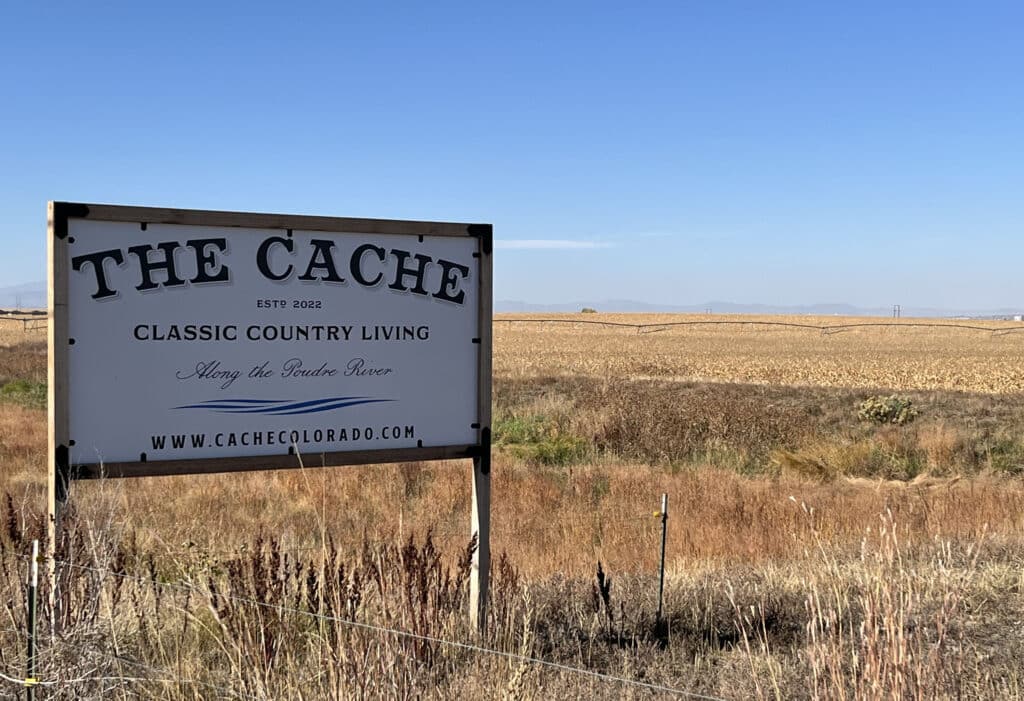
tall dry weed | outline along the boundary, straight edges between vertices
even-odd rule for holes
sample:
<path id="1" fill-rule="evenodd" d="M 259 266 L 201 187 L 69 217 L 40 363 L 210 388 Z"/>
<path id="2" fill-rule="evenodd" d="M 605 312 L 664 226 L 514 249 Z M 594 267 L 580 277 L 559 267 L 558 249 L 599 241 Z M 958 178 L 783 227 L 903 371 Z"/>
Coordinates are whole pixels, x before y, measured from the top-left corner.
<path id="1" fill-rule="evenodd" d="M 945 422 L 939 422 L 920 426 L 917 430 L 917 440 L 918 448 L 925 454 L 929 468 L 933 471 L 953 471 L 965 461 L 967 447 L 965 437 L 960 429 Z"/>
<path id="2" fill-rule="evenodd" d="M 807 657 L 813 676 L 814 697 L 820 699 L 928 699 L 965 694 L 962 676 L 970 655 L 957 625 L 965 599 L 977 572 L 979 544 L 969 544 L 963 553 L 955 553 L 952 543 L 939 541 L 923 552 L 912 553 L 901 541 L 899 524 L 889 511 L 862 543 L 859 566 L 851 569 L 832 557 L 825 557 L 826 569 L 813 574 L 807 599 L 808 629 Z"/>

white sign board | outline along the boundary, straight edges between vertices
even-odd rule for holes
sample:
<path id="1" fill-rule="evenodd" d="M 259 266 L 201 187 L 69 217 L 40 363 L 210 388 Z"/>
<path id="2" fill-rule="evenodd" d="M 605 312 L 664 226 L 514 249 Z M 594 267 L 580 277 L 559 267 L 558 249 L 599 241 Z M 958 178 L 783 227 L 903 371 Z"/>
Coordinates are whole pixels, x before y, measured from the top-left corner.
<path id="1" fill-rule="evenodd" d="M 490 226 L 344 219 L 59 204 L 51 218 L 52 370 L 55 444 L 67 446 L 67 462 L 94 477 L 106 466 L 123 475 L 297 466 L 296 451 L 311 465 L 471 456 L 489 440 L 490 354 Z M 204 461 L 194 471 L 175 461 Z"/>

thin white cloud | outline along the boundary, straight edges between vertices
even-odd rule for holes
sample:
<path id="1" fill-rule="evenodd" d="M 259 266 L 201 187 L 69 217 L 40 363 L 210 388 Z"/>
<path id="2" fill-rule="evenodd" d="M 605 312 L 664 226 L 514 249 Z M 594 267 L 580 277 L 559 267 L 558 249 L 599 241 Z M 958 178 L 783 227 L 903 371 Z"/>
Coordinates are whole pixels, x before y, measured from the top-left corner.
<path id="1" fill-rule="evenodd" d="M 613 245 L 608 242 L 572 240 L 546 239 L 526 239 L 524 240 L 495 240 L 494 244 L 497 249 L 520 250 L 571 250 L 608 248 Z"/>

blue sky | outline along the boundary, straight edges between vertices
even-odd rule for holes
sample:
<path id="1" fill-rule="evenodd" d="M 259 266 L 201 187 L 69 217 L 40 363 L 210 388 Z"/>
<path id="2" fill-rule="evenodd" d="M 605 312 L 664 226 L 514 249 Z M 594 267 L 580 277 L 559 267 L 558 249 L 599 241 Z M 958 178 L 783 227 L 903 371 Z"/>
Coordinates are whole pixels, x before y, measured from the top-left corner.
<path id="1" fill-rule="evenodd" d="M 672 305 L 715 299 L 772 304 L 831 302 L 980 308 L 1024 305 L 1024 41 L 1024 3 L 775 3 L 722 1 L 699 3 L 205 3 L 6 3 L 0 23 L 0 286 L 45 278 L 45 202 L 50 199 L 255 211 L 493 222 L 497 238 L 495 297 L 539 302 L 627 298 Z"/>

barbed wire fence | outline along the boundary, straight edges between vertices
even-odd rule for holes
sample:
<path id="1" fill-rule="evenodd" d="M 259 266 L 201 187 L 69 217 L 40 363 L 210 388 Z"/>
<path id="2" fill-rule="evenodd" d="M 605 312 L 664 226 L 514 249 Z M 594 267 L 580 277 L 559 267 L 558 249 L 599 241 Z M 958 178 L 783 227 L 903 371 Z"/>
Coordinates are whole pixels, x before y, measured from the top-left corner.
<path id="1" fill-rule="evenodd" d="M 477 655 L 497 658 L 607 684 L 681 698 L 705 701 L 728 701 L 722 697 L 693 692 L 683 689 L 579 667 L 539 657 L 457 640 L 297 608 L 232 594 L 221 592 L 217 594 L 222 599 L 282 614 L 288 614 L 335 624 L 379 636 L 417 641 Z M 226 685 L 179 676 L 164 668 L 112 651 L 83 646 L 61 636 L 54 644 L 77 649 L 89 655 L 97 655 L 150 674 L 135 676 L 105 672 L 95 669 L 75 676 L 40 679 L 20 677 L 12 670 L 0 670 L 0 681 L 12 687 L 66 689 L 78 684 L 112 682 L 122 684 L 168 684 L 191 685 L 216 691 L 220 698 L 265 699 L 266 695 L 249 694 Z M 152 577 L 141 577 L 112 569 L 57 559 L 52 562 L 58 567 L 94 573 L 102 577 L 110 577 L 189 595 L 208 595 L 208 591 L 184 581 L 167 581 Z M 29 563 L 30 556 L 16 554 L 16 559 Z M 21 635 L 16 628 L 8 628 L 6 634 Z"/>
<path id="2" fill-rule="evenodd" d="M 19 314 L 18 315 L 6 314 L 0 311 L 0 322 L 4 322 L 15 327 L 20 324 L 23 332 L 28 333 L 36 331 L 44 331 L 48 329 L 49 322 L 45 314 L 39 315 L 31 315 L 27 316 Z"/>

